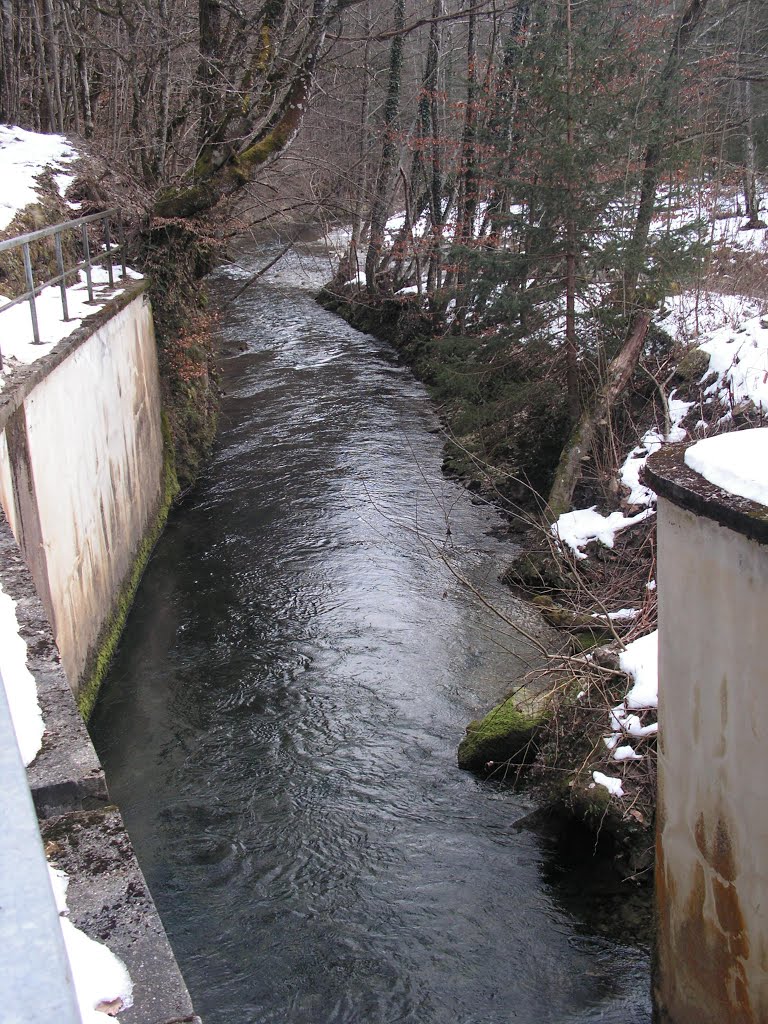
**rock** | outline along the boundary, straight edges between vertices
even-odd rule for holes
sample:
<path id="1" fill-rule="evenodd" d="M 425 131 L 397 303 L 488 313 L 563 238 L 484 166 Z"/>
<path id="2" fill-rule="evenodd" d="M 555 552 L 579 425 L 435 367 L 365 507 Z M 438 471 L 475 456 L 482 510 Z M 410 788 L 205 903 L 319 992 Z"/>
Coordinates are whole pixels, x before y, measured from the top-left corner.
<path id="1" fill-rule="evenodd" d="M 546 708 L 541 705 L 523 708 L 511 698 L 492 709 L 483 719 L 471 722 L 467 728 L 467 732 L 458 749 L 458 764 L 461 769 L 485 772 L 501 764 L 521 765 L 532 762 L 537 750 L 536 737 L 548 717 Z"/>
<path id="2" fill-rule="evenodd" d="M 500 579 L 505 584 L 533 594 L 558 592 L 569 587 L 571 582 L 563 577 L 560 566 L 550 551 L 527 550 L 518 555 L 503 572 Z"/>
<path id="3" fill-rule="evenodd" d="M 704 376 L 709 368 L 710 358 L 708 354 L 699 348 L 692 348 L 684 355 L 678 363 L 675 369 L 675 377 L 685 383 L 692 383 L 700 381 Z"/>

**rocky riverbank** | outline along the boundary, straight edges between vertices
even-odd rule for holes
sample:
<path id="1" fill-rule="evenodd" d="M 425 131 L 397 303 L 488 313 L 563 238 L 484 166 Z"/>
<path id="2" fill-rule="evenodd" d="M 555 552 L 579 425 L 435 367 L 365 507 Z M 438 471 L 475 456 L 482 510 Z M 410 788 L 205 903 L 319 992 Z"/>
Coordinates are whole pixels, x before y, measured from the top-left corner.
<path id="1" fill-rule="evenodd" d="M 549 651 L 549 667 L 527 679 L 526 699 L 516 692 L 469 727 L 459 750 L 460 766 L 530 788 L 549 814 L 571 816 L 611 843 L 627 874 L 651 880 L 655 806 L 656 676 L 655 495 L 642 484 L 642 467 L 649 453 L 666 444 L 761 423 L 768 399 L 761 382 L 768 367 L 768 321 L 762 320 L 763 298 L 729 293 L 710 281 L 710 287 L 670 297 L 658 315 L 631 388 L 606 430 L 601 448 L 585 467 L 574 510 L 550 525 L 541 505 L 569 427 L 552 352 L 506 350 L 499 340 L 454 337 L 422 309 L 415 295 L 393 296 L 374 306 L 356 284 L 325 288 L 318 301 L 360 329 L 386 338 L 428 387 L 443 421 L 446 439 L 444 470 L 501 509 L 522 552 L 504 571 L 503 580 L 533 603 L 564 638 L 561 650 Z M 744 365 L 744 351 L 750 351 L 749 370 Z"/>

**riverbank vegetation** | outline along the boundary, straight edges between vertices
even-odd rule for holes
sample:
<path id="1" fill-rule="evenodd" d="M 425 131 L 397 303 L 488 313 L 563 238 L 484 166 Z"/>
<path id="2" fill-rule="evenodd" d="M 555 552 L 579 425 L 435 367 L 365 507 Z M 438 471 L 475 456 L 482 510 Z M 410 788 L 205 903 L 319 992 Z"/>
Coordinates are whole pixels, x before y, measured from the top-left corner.
<path id="1" fill-rule="evenodd" d="M 201 279 L 236 237 L 273 234 L 286 250 L 306 227 L 327 225 L 335 262 L 320 301 L 357 326 L 388 338 L 429 387 L 446 427 L 445 469 L 503 510 L 526 549 L 504 577 L 569 638 L 542 687 L 554 696 L 516 755 L 481 757 L 477 766 L 495 776 L 521 770 L 596 823 L 614 817 L 647 834 L 653 815 L 654 696 L 638 653 L 655 628 L 654 496 L 641 482 L 647 453 L 668 443 L 761 421 L 767 407 L 768 348 L 761 317 L 768 299 L 765 206 L 768 16 L 757 0 L 656 0 L 652 2 L 526 0 L 249 0 L 245 2 L 164 0 L 36 0 L 32 4 L 0 3 L 0 119 L 39 130 L 70 133 L 90 155 L 70 195 L 87 213 L 116 204 L 125 210 L 135 262 L 150 275 L 167 404 L 182 488 L 193 481 L 216 424 L 215 353 Z"/>

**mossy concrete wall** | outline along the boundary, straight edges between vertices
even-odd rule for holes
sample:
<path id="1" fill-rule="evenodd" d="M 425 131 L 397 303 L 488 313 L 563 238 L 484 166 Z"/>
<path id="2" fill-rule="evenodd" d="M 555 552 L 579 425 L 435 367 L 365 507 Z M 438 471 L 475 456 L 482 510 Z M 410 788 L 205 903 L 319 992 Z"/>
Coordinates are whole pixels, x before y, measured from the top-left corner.
<path id="1" fill-rule="evenodd" d="M 164 459 L 160 390 L 151 306 L 141 283 L 122 294 L 46 356 L 15 375 L 0 396 L 0 500 L 52 625 L 66 675 L 86 714 L 94 697 L 93 676 L 103 658 L 100 654 L 124 614 L 138 575 L 137 562 L 144 562 L 169 499 L 169 468 Z"/>

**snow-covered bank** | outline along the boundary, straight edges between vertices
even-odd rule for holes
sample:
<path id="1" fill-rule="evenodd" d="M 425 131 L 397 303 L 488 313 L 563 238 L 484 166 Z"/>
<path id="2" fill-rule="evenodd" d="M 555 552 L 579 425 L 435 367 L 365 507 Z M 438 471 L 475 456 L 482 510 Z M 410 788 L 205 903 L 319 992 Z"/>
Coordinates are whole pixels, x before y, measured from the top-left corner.
<path id="1" fill-rule="evenodd" d="M 59 135 L 48 135 L 27 131 L 15 126 L 0 125 L 0 179 L 2 183 L 2 192 L 0 196 L 0 232 L 8 227 L 19 212 L 27 206 L 39 202 L 40 196 L 38 177 L 47 171 L 53 174 L 56 185 L 63 199 L 69 186 L 74 180 L 70 166 L 79 156 L 67 139 Z"/>

